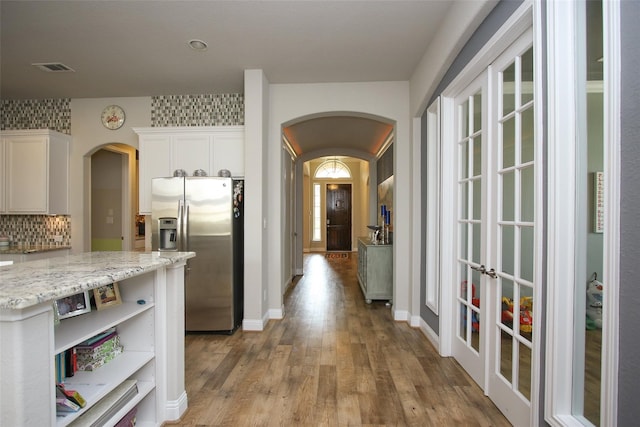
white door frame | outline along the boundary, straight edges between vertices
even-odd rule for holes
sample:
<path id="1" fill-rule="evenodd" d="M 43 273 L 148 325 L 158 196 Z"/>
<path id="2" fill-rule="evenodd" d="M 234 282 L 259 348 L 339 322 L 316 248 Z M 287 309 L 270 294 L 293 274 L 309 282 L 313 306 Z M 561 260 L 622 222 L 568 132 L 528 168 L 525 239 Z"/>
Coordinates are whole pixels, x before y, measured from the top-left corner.
<path id="1" fill-rule="evenodd" d="M 576 64 L 580 55 L 575 42 L 580 26 L 579 12 L 580 2 L 546 2 L 547 25 L 548 91 L 548 195 L 549 199 L 548 218 L 549 239 L 548 256 L 548 283 L 575 283 L 576 250 L 575 245 L 576 235 L 573 225 L 576 209 L 576 168 L 580 166 L 576 155 L 580 125 L 576 107 L 579 96 Z M 617 425 L 618 357 L 619 256 L 620 176 L 620 16 L 619 1 L 603 1 L 604 95 L 604 132 L 605 203 L 605 222 L 603 280 L 607 287 L 603 307 L 601 394 L 601 425 Z M 574 330 L 573 326 L 575 293 L 573 286 L 549 286 L 547 312 L 547 323 L 558 326 L 548 330 L 547 340 L 545 420 L 553 426 L 592 425 L 586 419 L 572 414 L 574 359 Z"/>

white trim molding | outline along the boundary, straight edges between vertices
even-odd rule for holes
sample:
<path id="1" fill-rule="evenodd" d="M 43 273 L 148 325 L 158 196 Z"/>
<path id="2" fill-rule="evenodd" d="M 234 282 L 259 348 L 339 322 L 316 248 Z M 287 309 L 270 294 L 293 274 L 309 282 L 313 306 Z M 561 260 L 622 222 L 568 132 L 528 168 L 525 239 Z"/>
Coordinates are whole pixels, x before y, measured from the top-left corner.
<path id="1" fill-rule="evenodd" d="M 576 247 L 576 232 L 573 220 L 576 214 L 576 170 L 577 166 L 576 147 L 578 138 L 577 131 L 578 127 L 576 106 L 578 94 L 576 85 L 577 73 L 575 61 L 577 48 L 574 41 L 576 30 L 575 2 L 547 2 L 547 51 L 548 91 L 547 107 L 548 133 L 547 142 L 548 152 L 547 227 L 548 231 L 547 266 L 547 316 L 546 365 L 545 419 L 552 425 L 567 425 L 563 415 L 571 414 L 572 401 L 573 368 L 572 357 L 573 353 L 574 295 Z"/>
<path id="2" fill-rule="evenodd" d="M 575 353 L 580 342 L 574 335 L 575 321 L 574 304 L 581 296 L 576 294 L 576 284 L 582 280 L 579 252 L 581 238 L 576 231 L 578 188 L 577 174 L 581 167 L 579 143 L 585 137 L 580 115 L 585 103 L 583 92 L 595 89 L 591 84 L 584 84 L 586 77 L 579 66 L 584 56 L 584 40 L 579 39 L 585 25 L 584 2 L 546 2 L 547 25 L 548 117 L 548 250 L 547 337 L 545 420 L 552 426 L 593 425 L 581 415 L 574 415 L 574 387 L 579 386 L 573 375 L 584 367 Z M 604 90 L 604 128 L 605 220 L 603 279 L 604 284 L 601 378 L 601 418 L 597 424 L 611 426 L 617 425 L 618 333 L 619 280 L 620 152 L 620 46 L 619 1 L 603 2 Z"/>
<path id="3" fill-rule="evenodd" d="M 426 230 L 426 254 L 424 275 L 425 279 L 425 304 L 436 316 L 439 312 L 440 290 L 440 250 L 440 216 L 441 162 L 440 158 L 441 142 L 440 111 L 440 96 L 429 107 L 426 112 L 427 116 L 427 131 L 426 140 L 427 164 L 426 168 L 427 182 Z"/>
<path id="4" fill-rule="evenodd" d="M 438 352 L 440 352 L 440 338 L 432 328 L 422 319 L 420 319 L 419 327 L 421 331 Z"/>
<path id="5" fill-rule="evenodd" d="M 620 17 L 620 3 L 616 1 L 604 1 L 603 6 L 603 20 L 604 74 L 604 139 L 607 143 L 604 148 L 605 174 L 605 227 L 603 275 L 607 286 L 603 306 L 604 323 L 602 349 L 601 425 L 617 425 L 619 332 L 619 289 L 620 231 L 620 178 L 621 174 L 620 159 L 621 142 L 620 99 L 621 88 L 620 75 L 621 64 Z"/>

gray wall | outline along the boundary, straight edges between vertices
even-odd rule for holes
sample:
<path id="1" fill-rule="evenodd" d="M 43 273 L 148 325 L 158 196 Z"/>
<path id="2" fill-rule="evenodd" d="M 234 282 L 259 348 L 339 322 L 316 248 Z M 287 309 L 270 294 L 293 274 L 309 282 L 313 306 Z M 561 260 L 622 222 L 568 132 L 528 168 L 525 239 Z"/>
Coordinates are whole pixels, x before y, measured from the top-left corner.
<path id="1" fill-rule="evenodd" d="M 453 80 L 523 2 L 519 0 L 500 1 L 474 33 L 458 55 L 438 85 L 431 99 L 427 105 L 431 104 Z M 421 189 L 422 212 L 421 229 L 426 231 L 427 193 L 427 172 L 426 168 L 427 162 L 426 149 L 422 148 L 421 153 L 421 164 L 422 176 Z M 438 316 L 429 309 L 425 304 L 421 304 L 420 316 L 436 334 L 439 334 L 439 325 Z M 426 301 L 425 290 L 425 257 L 421 256 L 421 274 L 420 279 L 421 301 Z M 426 111 L 422 117 L 422 146 L 426 146 Z M 424 233 L 421 238 L 421 254 L 426 254 L 426 237 Z"/>
<path id="2" fill-rule="evenodd" d="M 393 163 L 394 163 L 393 148 L 395 147 L 391 143 L 388 148 L 378 160 L 377 163 L 377 173 L 376 184 L 379 185 L 394 174 Z"/>
<path id="3" fill-rule="evenodd" d="M 620 5 L 621 25 L 621 189 L 620 241 L 619 352 L 618 426 L 638 425 L 640 418 L 640 406 L 637 399 L 640 394 L 640 334 L 638 330 L 640 323 L 640 277 L 638 273 L 638 266 L 640 258 L 640 80 L 638 73 L 640 66 L 640 37 L 638 31 L 638 22 L 640 22 L 640 2 L 622 1 Z"/>

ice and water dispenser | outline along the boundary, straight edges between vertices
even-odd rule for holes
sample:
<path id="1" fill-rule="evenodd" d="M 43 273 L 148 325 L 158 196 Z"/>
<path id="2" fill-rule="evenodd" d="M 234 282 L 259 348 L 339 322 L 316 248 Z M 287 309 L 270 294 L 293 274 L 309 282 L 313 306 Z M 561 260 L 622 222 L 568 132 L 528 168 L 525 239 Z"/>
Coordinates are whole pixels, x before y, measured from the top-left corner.
<path id="1" fill-rule="evenodd" d="M 177 250 L 177 225 L 178 223 L 176 218 L 159 218 L 159 250 Z"/>

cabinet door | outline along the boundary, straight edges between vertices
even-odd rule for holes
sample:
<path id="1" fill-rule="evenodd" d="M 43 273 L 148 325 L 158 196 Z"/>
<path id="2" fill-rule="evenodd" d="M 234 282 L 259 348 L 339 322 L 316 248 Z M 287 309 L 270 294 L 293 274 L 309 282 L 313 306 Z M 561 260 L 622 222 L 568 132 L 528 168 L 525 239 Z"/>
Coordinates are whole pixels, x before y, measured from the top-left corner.
<path id="1" fill-rule="evenodd" d="M 233 177 L 243 177 L 245 173 L 244 168 L 244 131 L 234 131 L 216 134 L 214 137 L 212 153 L 212 169 L 211 174 L 217 176 L 219 169 L 226 169 L 230 171 Z"/>
<path id="2" fill-rule="evenodd" d="M 5 139 L 6 148 L 7 180 L 7 213 L 47 213 L 48 167 L 48 137 L 38 136 L 16 136 Z"/>
<path id="3" fill-rule="evenodd" d="M 172 138 L 172 150 L 175 167 L 177 169 L 184 169 L 189 176 L 194 175 L 194 171 L 201 169 L 205 171 L 209 176 L 214 172 L 210 170 L 210 135 L 177 135 Z"/>
<path id="4" fill-rule="evenodd" d="M 67 137 L 53 135 L 50 137 L 49 144 L 48 162 L 49 166 L 48 183 L 48 202 L 47 213 L 63 215 L 69 213 L 69 141 Z"/>
<path id="5" fill-rule="evenodd" d="M 169 136 L 161 136 L 156 135 L 140 137 L 139 145 L 139 212 L 142 214 L 151 214 L 151 179 L 157 177 L 165 177 L 173 175 L 172 163 L 171 140 Z"/>

